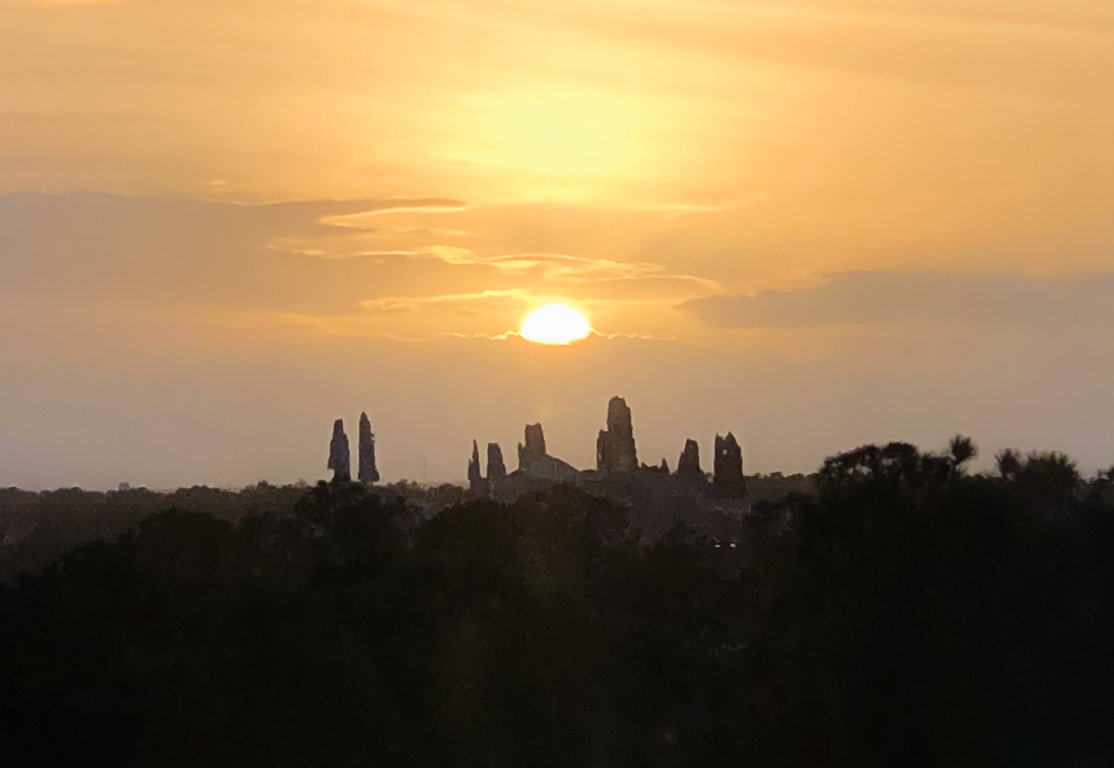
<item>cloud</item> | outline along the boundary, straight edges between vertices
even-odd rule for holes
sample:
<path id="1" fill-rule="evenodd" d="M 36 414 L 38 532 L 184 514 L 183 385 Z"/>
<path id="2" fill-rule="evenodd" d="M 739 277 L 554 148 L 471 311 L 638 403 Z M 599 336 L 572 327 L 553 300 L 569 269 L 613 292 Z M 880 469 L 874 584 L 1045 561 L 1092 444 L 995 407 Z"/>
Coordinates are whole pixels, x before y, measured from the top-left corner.
<path id="1" fill-rule="evenodd" d="M 36 4 L 42 7 L 84 6 L 116 4 L 133 1 L 131 0 L 37 0 Z"/>
<path id="2" fill-rule="evenodd" d="M 752 296 L 719 295 L 688 300 L 679 306 L 712 326 L 753 329 L 796 328 L 849 325 L 858 326 L 923 325 L 950 327 L 990 327 L 1063 332 L 1093 330 L 1114 327 L 1114 271 L 1061 279 L 1034 280 L 1013 276 L 994 276 L 925 272 L 875 272 L 843 272 L 830 275 L 817 287 L 793 291 L 761 291 Z"/>
<path id="3" fill-rule="evenodd" d="M 321 318 L 303 326 L 307 331 L 427 338 L 444 331 L 498 335 L 516 326 L 527 303 L 553 299 L 580 303 L 603 330 L 668 335 L 681 326 L 698 331 L 697 323 L 673 306 L 688 298 L 722 291 L 715 282 L 677 273 L 654 259 L 597 258 L 567 253 L 510 251 L 480 235 L 467 239 L 468 248 L 432 235 L 404 235 L 324 227 L 320 218 L 368 208 L 375 200 L 305 202 L 264 205 L 84 193 L 72 195 L 17 194 L 0 196 L 0 228 L 5 246 L 0 252 L 0 302 L 13 317 L 26 317 L 28 312 L 48 313 L 59 326 L 81 322 L 90 312 L 102 317 L 106 309 L 142 328 L 156 315 L 188 321 L 199 311 L 216 323 L 219 318 L 300 316 Z M 526 232 L 521 239 L 549 242 L 547 233 Z"/>
<path id="4" fill-rule="evenodd" d="M 640 277 L 662 273 L 665 269 L 662 265 L 645 262 L 625 262 L 606 259 L 595 259 L 562 254 L 536 253 L 524 253 L 487 258 L 484 262 L 504 272 L 517 273 L 538 270 L 546 280 L 586 281 L 633 277 Z"/>
<path id="5" fill-rule="evenodd" d="M 473 237 L 475 233 L 467 230 L 443 228 L 439 227 L 407 227 L 391 227 L 374 230 L 396 235 L 430 236 L 443 237 Z"/>
<path id="6" fill-rule="evenodd" d="M 669 273 L 664 265 L 651 262 L 629 262 L 606 259 L 595 259 L 557 254 L 520 254 L 489 259 L 483 262 L 507 272 L 539 270 L 544 279 L 551 282 L 606 284 L 616 284 L 633 281 L 677 282 L 689 285 L 700 293 L 720 293 L 723 289 L 716 281 L 688 274 Z"/>
<path id="7" fill-rule="evenodd" d="M 268 245 L 268 249 L 317 258 L 336 259 L 370 258 L 375 259 L 401 258 L 418 259 L 438 259 L 450 264 L 481 264 L 489 266 L 507 275 L 524 275 L 532 272 L 545 279 L 572 281 L 589 281 L 662 275 L 666 268 L 660 264 L 645 262 L 628 262 L 552 253 L 526 253 L 491 256 L 480 255 L 468 248 L 448 245 L 431 245 L 414 248 L 388 249 L 365 248 L 359 246 L 387 240 L 398 234 L 408 235 L 416 233 L 392 231 L 384 232 L 364 230 L 358 239 L 287 237 L 274 238 Z M 416 234 L 431 235 L 435 230 L 426 230 Z"/>
<path id="8" fill-rule="evenodd" d="M 529 292 L 518 289 L 488 290 L 480 292 L 411 297 L 383 297 L 366 300 L 361 304 L 365 310 L 375 313 L 393 313 L 410 312 L 420 307 L 439 306 L 454 306 L 458 310 L 467 312 L 469 307 L 479 302 L 484 303 L 493 301 L 518 305 L 527 304 L 533 298 Z"/>
<path id="9" fill-rule="evenodd" d="M 415 283 L 433 283 L 432 291 L 442 291 L 452 278 L 454 263 L 471 261 L 466 252 L 429 248 L 426 259 L 346 259 L 308 258 L 301 252 L 268 250 L 266 244 L 287 237 L 306 251 L 320 247 L 319 257 L 329 256 L 319 219 L 332 213 L 366 209 L 375 201 L 329 201 L 252 205 L 83 193 L 70 195 L 13 194 L 0 196 L 0 230 L 5 246 L 0 252 L 0 300 L 52 302 L 67 308 L 93 301 L 145 311 L 150 307 L 218 306 L 319 311 L 358 310 L 360 301 L 377 291 L 390 294 L 410 291 Z"/>
<path id="10" fill-rule="evenodd" d="M 357 235 L 342 237 L 311 237 L 291 236 L 272 239 L 266 247 L 271 250 L 319 259 L 337 260 L 350 259 L 368 259 L 379 262 L 393 259 L 438 260 L 451 265 L 488 267 L 498 273 L 495 277 L 577 285 L 617 283 L 624 281 L 648 280 L 660 283 L 676 282 L 685 284 L 697 294 L 721 293 L 723 288 L 716 281 L 692 275 L 672 273 L 662 264 L 644 261 L 625 261 L 602 258 L 594 258 L 558 253 L 517 253 L 491 256 L 460 246 L 438 244 L 411 248 L 376 248 L 377 243 L 398 242 L 398 231 L 361 230 Z M 419 233 L 424 236 L 432 235 L 431 229 Z"/>
<path id="11" fill-rule="evenodd" d="M 436 259 L 448 264 L 459 265 L 477 264 L 481 261 L 470 249 L 453 246 L 435 245 L 415 249 L 353 250 L 331 251 L 321 247 L 314 247 L 311 242 L 303 238 L 277 238 L 268 245 L 267 249 L 284 253 L 301 255 L 312 258 L 333 260 L 364 259 L 379 261 L 390 259 Z"/>
<path id="12" fill-rule="evenodd" d="M 410 213 L 453 213 L 466 210 L 470 207 L 467 202 L 446 198 L 398 198 L 385 200 L 375 207 L 355 213 L 326 216 L 319 221 L 327 226 L 363 229 L 368 227 L 367 219 L 389 214 Z"/>

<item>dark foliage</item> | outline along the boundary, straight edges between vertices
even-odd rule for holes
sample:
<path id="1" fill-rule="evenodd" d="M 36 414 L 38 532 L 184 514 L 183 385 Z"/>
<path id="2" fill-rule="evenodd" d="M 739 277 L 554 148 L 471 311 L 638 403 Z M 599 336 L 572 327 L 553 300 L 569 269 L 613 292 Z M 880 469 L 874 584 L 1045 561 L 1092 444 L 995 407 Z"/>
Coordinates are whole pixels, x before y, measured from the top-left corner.
<path id="1" fill-rule="evenodd" d="M 0 744 L 12 765 L 221 766 L 715 766 L 1114 765 L 1114 470 L 1086 484 L 1062 455 L 1011 456 L 1002 476 L 967 475 L 961 466 L 976 453 L 971 441 L 958 437 L 942 457 L 906 445 L 868 446 L 825 461 L 818 493 L 758 505 L 742 523 L 746 557 L 725 560 L 724 549 L 676 531 L 651 547 L 636 542 L 629 512 L 565 486 L 506 505 L 483 501 L 456 502 L 420 525 L 403 498 L 348 484 L 316 486 L 286 505 L 233 520 L 181 509 L 151 516 L 113 543 L 95 542 L 72 550 L 58 563 L 0 590 Z"/>

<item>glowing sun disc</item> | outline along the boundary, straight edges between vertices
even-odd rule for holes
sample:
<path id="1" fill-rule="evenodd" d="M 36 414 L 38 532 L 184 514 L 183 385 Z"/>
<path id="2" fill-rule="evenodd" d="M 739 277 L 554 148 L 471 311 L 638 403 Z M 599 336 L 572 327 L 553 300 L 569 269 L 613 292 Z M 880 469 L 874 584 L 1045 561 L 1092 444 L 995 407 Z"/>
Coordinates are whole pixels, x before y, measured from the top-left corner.
<path id="1" fill-rule="evenodd" d="M 529 341 L 541 344 L 564 345 L 586 338 L 592 331 L 589 321 L 585 315 L 572 307 L 562 304 L 550 304 L 531 311 L 522 321 L 520 332 L 523 338 Z"/>

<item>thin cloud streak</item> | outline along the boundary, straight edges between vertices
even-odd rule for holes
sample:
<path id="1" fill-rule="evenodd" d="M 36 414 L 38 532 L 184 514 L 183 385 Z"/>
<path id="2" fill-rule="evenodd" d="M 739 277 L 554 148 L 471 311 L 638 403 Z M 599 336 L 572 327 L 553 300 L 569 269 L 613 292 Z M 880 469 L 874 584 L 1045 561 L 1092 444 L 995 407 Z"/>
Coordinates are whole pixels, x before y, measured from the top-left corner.
<path id="1" fill-rule="evenodd" d="M 411 311 L 419 306 L 428 305 L 439 305 L 499 299 L 514 299 L 523 303 L 530 301 L 532 296 L 528 291 L 518 289 L 508 290 L 491 290 L 475 293 L 453 294 L 411 297 L 386 297 L 371 299 L 362 302 L 362 306 L 365 310 L 395 312 L 405 307 L 404 311 Z"/>
<path id="2" fill-rule="evenodd" d="M 102 5 L 119 4 L 127 2 L 135 2 L 138 0 L 37 0 L 34 4 L 43 7 L 56 7 L 85 6 Z"/>
<path id="3" fill-rule="evenodd" d="M 381 207 L 348 214 L 327 216 L 320 219 L 320 223 L 330 226 L 357 229 L 364 229 L 362 222 L 366 219 L 379 217 L 392 214 L 417 213 L 438 214 L 463 212 L 471 207 L 463 201 L 432 198 L 434 199 L 399 199 L 395 201 L 385 201 Z"/>
<path id="4" fill-rule="evenodd" d="M 760 291 L 752 296 L 712 296 L 688 300 L 679 307 L 712 326 L 748 329 L 801 328 L 844 325 L 874 326 L 907 324 L 965 328 L 986 327 L 1010 328 L 1061 333 L 1072 330 L 1083 333 L 1114 327 L 1114 272 L 1045 280 L 1024 279 L 1019 277 L 946 273 L 855 272 L 830 275 L 820 286 L 796 291 Z"/>
<path id="5" fill-rule="evenodd" d="M 490 267 L 509 276 L 527 277 L 534 272 L 537 279 L 557 283 L 599 283 L 623 280 L 648 280 L 690 282 L 702 294 L 722 292 L 722 287 L 717 281 L 693 275 L 669 272 L 664 265 L 651 262 L 630 262 L 553 253 L 525 253 L 488 256 L 462 246 L 434 245 L 413 249 L 394 249 L 386 250 L 345 248 L 342 240 L 337 247 L 330 248 L 336 241 L 328 238 L 314 239 L 285 237 L 276 239 L 266 246 L 269 250 L 325 260 L 367 259 L 375 260 L 394 259 L 436 259 L 452 265 L 473 265 Z"/>

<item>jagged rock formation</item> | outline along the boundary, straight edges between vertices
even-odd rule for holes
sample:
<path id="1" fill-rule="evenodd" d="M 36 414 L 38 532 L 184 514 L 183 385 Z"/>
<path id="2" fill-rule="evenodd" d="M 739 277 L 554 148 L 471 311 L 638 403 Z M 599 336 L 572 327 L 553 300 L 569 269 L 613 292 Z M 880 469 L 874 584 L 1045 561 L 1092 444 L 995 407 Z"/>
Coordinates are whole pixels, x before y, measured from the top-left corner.
<path id="1" fill-rule="evenodd" d="M 743 477 L 743 467 L 742 450 L 733 434 L 729 432 L 725 439 L 717 434 L 715 440 L 714 481 L 714 487 L 718 495 L 736 498 L 745 496 L 745 481 Z"/>
<path id="2" fill-rule="evenodd" d="M 348 437 L 344 431 L 343 419 L 337 419 L 334 424 L 333 433 L 330 444 L 330 451 L 327 468 L 334 472 L 334 481 L 347 481 L 351 479 L 350 468 L 350 449 Z"/>
<path id="3" fill-rule="evenodd" d="M 360 415 L 358 443 L 358 479 L 362 482 L 370 484 L 379 481 L 380 476 L 376 466 L 375 451 L 375 441 L 368 416 L 365 412 Z"/>
<path id="4" fill-rule="evenodd" d="M 487 480 L 492 481 L 502 479 L 507 476 L 507 472 L 501 448 L 498 443 L 489 443 L 487 447 Z"/>
<path id="5" fill-rule="evenodd" d="M 695 440 L 687 439 L 683 450 L 679 458 L 677 469 L 677 476 L 686 478 L 697 479 L 703 479 L 703 471 L 700 466 L 699 445 Z"/>
<path id="6" fill-rule="evenodd" d="M 486 495 L 488 488 L 488 484 L 482 475 L 477 441 L 473 439 L 473 445 L 472 456 L 468 463 L 467 472 L 470 490 L 474 493 L 481 495 Z"/>
<path id="7" fill-rule="evenodd" d="M 520 443 L 518 446 L 519 466 L 520 471 L 526 469 L 532 464 L 543 460 L 547 454 L 543 429 L 541 424 L 534 424 L 525 426 L 525 445 Z"/>
<path id="8" fill-rule="evenodd" d="M 567 463 L 546 453 L 544 433 L 541 424 L 526 425 L 525 432 L 525 444 L 518 444 L 519 470 L 511 476 L 526 476 L 538 479 L 559 482 L 572 479 L 579 475 L 579 471 Z"/>
<path id="9" fill-rule="evenodd" d="M 670 473 L 669 465 L 665 457 L 663 457 L 660 465 L 659 470 L 660 471 L 667 475 Z"/>
<path id="10" fill-rule="evenodd" d="M 631 411 L 623 398 L 613 397 L 609 402 L 606 429 L 600 431 L 597 443 L 597 469 L 605 473 L 628 472 L 633 471 L 639 467 L 633 434 Z"/>

